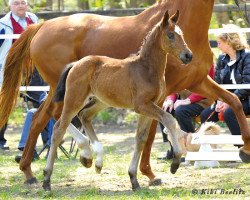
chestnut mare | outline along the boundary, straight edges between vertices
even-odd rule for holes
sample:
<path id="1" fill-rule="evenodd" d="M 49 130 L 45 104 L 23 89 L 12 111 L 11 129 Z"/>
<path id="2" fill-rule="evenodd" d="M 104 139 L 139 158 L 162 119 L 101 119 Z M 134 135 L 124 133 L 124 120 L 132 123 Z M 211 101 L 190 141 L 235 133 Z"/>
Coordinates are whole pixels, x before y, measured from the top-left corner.
<path id="1" fill-rule="evenodd" d="M 96 150 L 96 170 L 99 174 L 103 165 L 103 149 L 97 137 L 91 124 L 91 120 L 98 112 L 93 105 L 86 109 L 82 109 L 89 95 L 93 95 L 106 105 L 104 107 L 130 108 L 134 109 L 139 115 L 139 121 L 137 129 L 135 151 L 129 169 L 129 174 L 133 190 L 138 190 L 140 187 L 137 178 L 137 173 L 138 165 L 142 151 L 146 142 L 149 129 L 153 119 L 157 120 L 169 128 L 172 142 L 178 163 L 172 167 L 175 172 L 179 166 L 182 150 L 178 144 L 178 140 L 183 134 L 172 115 L 163 111 L 158 105 L 164 99 L 166 90 L 165 87 L 165 70 L 168 53 L 186 64 L 192 60 L 192 53 L 188 48 L 183 38 L 182 32 L 176 24 L 179 17 L 179 12 L 169 18 L 168 10 L 166 12 L 160 23 L 156 25 L 146 37 L 142 46 L 138 54 L 129 57 L 125 59 L 118 59 L 102 56 L 87 56 L 76 62 L 70 64 L 65 69 L 59 81 L 58 86 L 55 92 L 55 102 L 63 101 L 64 103 L 61 116 L 54 126 L 53 136 L 46 167 L 44 171 L 44 181 L 43 186 L 45 190 L 51 190 L 50 182 L 57 149 L 72 119 L 80 112 L 82 124 L 93 145 L 93 149 Z M 91 167 L 93 156 L 91 155 L 88 147 L 86 153 L 84 147 L 79 160 L 87 167 Z M 82 135 L 80 130 L 78 134 Z"/>
<path id="2" fill-rule="evenodd" d="M 17 98 L 20 84 L 22 79 L 26 81 L 35 64 L 43 79 L 47 81 L 51 88 L 48 96 L 45 102 L 40 106 L 33 119 L 28 140 L 26 144 L 20 164 L 20 169 L 24 172 L 27 183 L 33 183 L 37 181 L 33 174 L 31 168 L 31 162 L 35 146 L 38 136 L 53 115 L 56 120 L 60 117 L 62 106 L 51 101 L 60 76 L 66 64 L 78 60 L 87 55 L 102 55 L 122 59 L 138 51 L 142 41 L 146 34 L 153 26 L 159 22 L 167 9 L 172 13 L 178 9 L 181 13 L 179 24 L 185 35 L 185 39 L 193 53 L 193 61 L 186 67 L 182 66 L 179 61 L 170 55 L 168 59 L 167 69 L 165 73 L 166 87 L 166 95 L 183 90 L 185 88 L 202 95 L 214 99 L 219 98 L 229 104 L 236 114 L 242 132 L 242 136 L 244 143 L 244 147 L 240 149 L 240 157 L 245 162 L 250 162 L 250 130 L 248 125 L 240 102 L 237 97 L 223 89 L 207 76 L 212 63 L 212 54 L 208 39 L 208 30 L 214 4 L 214 0 L 161 0 L 138 15 L 126 17 L 108 17 L 89 14 L 79 14 L 66 17 L 61 17 L 47 21 L 41 24 L 30 26 L 13 45 L 9 52 L 6 62 L 4 74 L 4 79 L 0 96 L 0 128 L 4 125 L 8 118 L 10 113 L 14 106 Z M 140 171 L 149 178 L 149 184 L 160 184 L 160 179 L 157 179 L 151 169 L 149 160 L 151 148 L 156 132 L 156 122 L 153 122 L 150 131 L 142 156 L 140 164 Z"/>

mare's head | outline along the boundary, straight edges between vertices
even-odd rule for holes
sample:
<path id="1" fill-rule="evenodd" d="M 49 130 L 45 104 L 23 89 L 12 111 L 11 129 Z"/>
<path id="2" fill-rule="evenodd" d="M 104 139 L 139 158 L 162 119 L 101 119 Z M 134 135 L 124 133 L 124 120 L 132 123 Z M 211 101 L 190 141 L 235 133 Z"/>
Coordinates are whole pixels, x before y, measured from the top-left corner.
<path id="1" fill-rule="evenodd" d="M 185 64 L 188 64 L 192 59 L 192 53 L 190 49 L 188 47 L 184 39 L 183 34 L 177 23 L 179 16 L 179 11 L 177 10 L 175 14 L 170 17 L 169 16 L 168 12 L 167 10 L 160 24 L 161 35 L 162 41 L 161 39 L 162 47 L 165 52 L 173 55 L 179 59 Z"/>

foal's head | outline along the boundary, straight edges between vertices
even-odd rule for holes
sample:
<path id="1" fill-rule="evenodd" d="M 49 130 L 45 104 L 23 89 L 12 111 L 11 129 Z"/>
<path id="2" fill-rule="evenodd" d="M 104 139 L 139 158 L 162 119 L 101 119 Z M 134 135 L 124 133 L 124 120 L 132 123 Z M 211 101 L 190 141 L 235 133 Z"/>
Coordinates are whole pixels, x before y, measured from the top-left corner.
<path id="1" fill-rule="evenodd" d="M 170 17 L 169 16 L 168 12 L 167 10 L 160 24 L 161 36 L 161 41 L 162 47 L 165 52 L 170 54 L 173 55 L 179 59 L 185 64 L 191 62 L 192 58 L 192 53 L 190 49 L 187 46 L 183 37 L 183 34 L 180 28 L 176 25 L 179 17 L 179 11 L 177 10 L 175 14 Z"/>

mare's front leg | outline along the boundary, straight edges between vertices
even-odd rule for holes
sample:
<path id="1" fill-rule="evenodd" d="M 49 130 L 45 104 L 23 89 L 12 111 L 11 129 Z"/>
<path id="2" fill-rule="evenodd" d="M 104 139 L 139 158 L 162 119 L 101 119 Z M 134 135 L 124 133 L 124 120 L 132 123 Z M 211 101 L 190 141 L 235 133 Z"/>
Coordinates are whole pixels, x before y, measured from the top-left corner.
<path id="1" fill-rule="evenodd" d="M 50 103 L 51 98 L 48 96 L 46 100 L 39 108 L 33 117 L 31 126 L 28 138 L 26 142 L 26 143 L 19 166 L 20 170 L 22 170 L 24 174 L 26 179 L 25 183 L 30 184 L 36 183 L 37 181 L 35 177 L 32 172 L 31 166 L 31 162 L 33 157 L 35 146 L 39 135 L 45 127 L 51 117 L 48 113 L 46 109 L 49 107 L 51 108 L 52 106 L 53 105 L 49 106 L 51 102 Z"/>
<path id="2" fill-rule="evenodd" d="M 151 125 L 149 133 L 148 138 L 144 147 L 141 158 L 140 163 L 140 169 L 141 173 L 149 178 L 149 184 L 150 186 L 155 185 L 161 185 L 162 182 L 160 178 L 156 178 L 156 177 L 151 168 L 150 163 L 150 157 L 152 145 L 155 138 L 156 131 L 157 127 L 157 123 L 159 123 L 155 120 L 154 119 Z"/>
<path id="3" fill-rule="evenodd" d="M 181 162 L 181 157 L 183 152 L 180 144 L 179 141 L 180 138 L 183 137 L 184 133 L 180 128 L 177 122 L 172 115 L 166 112 L 165 112 L 159 107 L 152 102 L 149 102 L 145 104 L 138 104 L 135 109 L 135 111 L 143 115 L 145 115 L 154 119 L 160 122 L 166 127 L 168 128 L 170 133 L 169 136 L 172 146 L 173 144 L 174 157 L 172 162 L 170 171 L 174 174 L 177 170 L 178 169 Z"/>
<path id="4" fill-rule="evenodd" d="M 139 190 L 140 188 L 140 186 L 137 179 L 137 174 L 138 166 L 142 151 L 146 142 L 151 124 L 152 123 L 152 119 L 142 115 L 140 115 L 139 118 L 137 130 L 136 135 L 136 139 L 135 148 L 132 160 L 128 171 L 130 178 L 133 190 Z"/>
<path id="5" fill-rule="evenodd" d="M 107 108 L 107 106 L 101 102 L 95 97 L 91 97 L 91 98 L 87 104 L 84 107 L 78 114 L 78 116 L 80 119 L 85 130 L 85 131 L 89 138 L 92 144 L 93 150 L 96 155 L 96 157 L 95 168 L 97 173 L 100 173 L 102 169 L 103 165 L 103 155 L 104 153 L 103 146 L 99 141 L 94 130 L 91 122 L 98 112 L 106 108 Z M 84 165 L 86 158 L 86 156 L 82 154 L 80 159 L 83 164 Z"/>
<path id="6" fill-rule="evenodd" d="M 245 116 L 242 105 L 240 101 L 237 96 L 222 88 L 209 77 L 205 78 L 202 83 L 191 89 L 191 90 L 200 94 L 206 97 L 211 98 L 215 100 L 220 99 L 227 103 L 232 109 L 234 112 L 236 116 L 241 130 L 242 138 L 244 142 L 244 146 L 240 149 L 240 151 L 239 155 L 242 161 L 248 163 L 250 162 L 250 129 Z"/>

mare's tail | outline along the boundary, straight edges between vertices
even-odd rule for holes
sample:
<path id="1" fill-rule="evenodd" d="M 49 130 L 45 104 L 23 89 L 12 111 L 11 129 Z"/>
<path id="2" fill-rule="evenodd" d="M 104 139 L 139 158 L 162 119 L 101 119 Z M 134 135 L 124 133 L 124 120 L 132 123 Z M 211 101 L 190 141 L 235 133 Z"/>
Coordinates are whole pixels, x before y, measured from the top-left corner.
<path id="1" fill-rule="evenodd" d="M 69 72 L 73 66 L 73 64 L 71 63 L 67 65 L 65 69 L 64 69 L 62 73 L 56 89 L 54 96 L 54 102 L 56 102 L 63 101 L 64 99 L 66 87 L 66 80 Z"/>
<path id="2" fill-rule="evenodd" d="M 30 55 L 30 44 L 32 39 L 37 32 L 41 27 L 44 23 L 39 23 L 41 24 L 37 24 L 29 26 L 27 30 L 23 32 L 18 40 L 16 40 L 10 49 L 6 59 L 4 70 L 4 76 L 3 83 L 1 88 L 0 97 L 0 127 L 2 127 L 7 121 L 10 114 L 16 103 L 20 85 L 22 80 L 26 81 L 26 83 L 32 72 L 34 67 L 31 60 Z"/>

